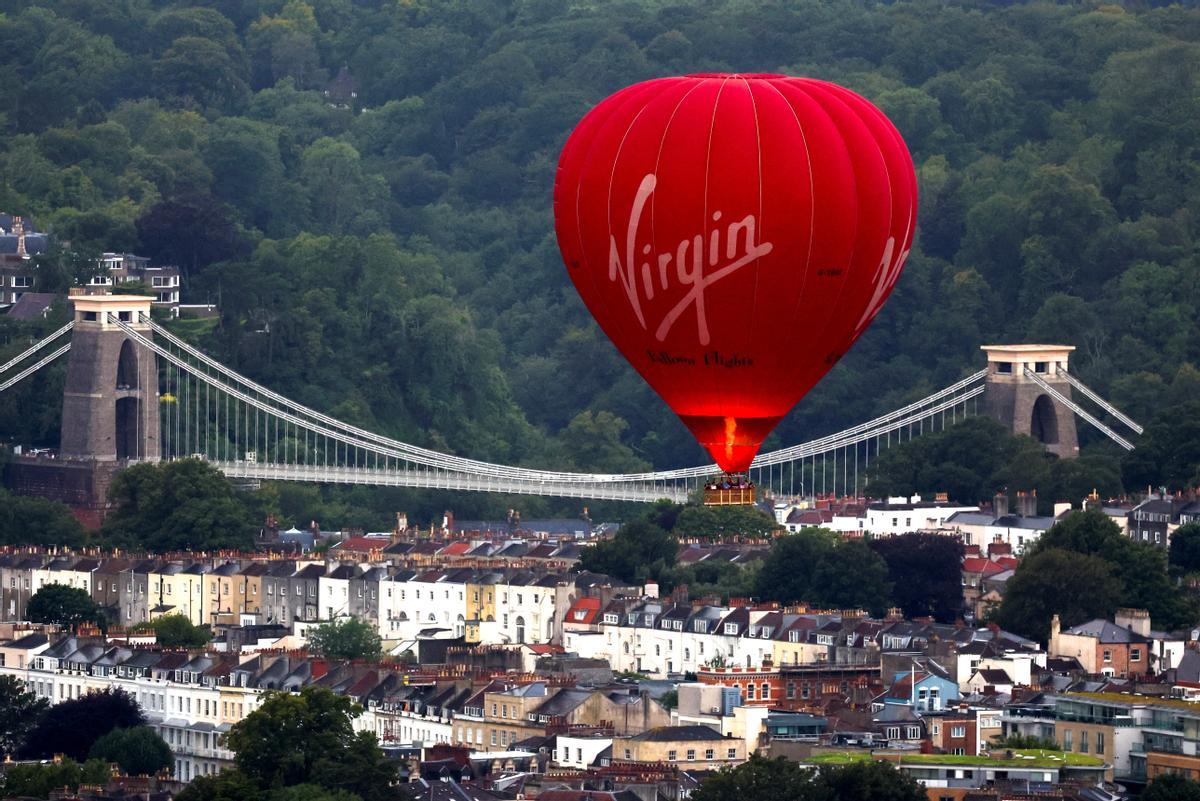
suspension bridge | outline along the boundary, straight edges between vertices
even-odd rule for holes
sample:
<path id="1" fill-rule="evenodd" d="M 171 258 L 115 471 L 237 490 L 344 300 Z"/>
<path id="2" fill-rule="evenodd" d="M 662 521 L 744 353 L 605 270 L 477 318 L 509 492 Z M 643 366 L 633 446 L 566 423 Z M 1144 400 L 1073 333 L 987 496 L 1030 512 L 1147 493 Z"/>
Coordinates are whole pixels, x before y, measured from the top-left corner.
<path id="1" fill-rule="evenodd" d="M 671 470 L 625 474 L 587 474 L 496 464 L 419 447 L 354 426 L 292 400 L 219 363 L 151 318 L 149 297 L 119 296 L 73 296 L 74 319 L 0 366 L 0 393 L 70 353 L 63 401 L 62 446 L 54 459 L 41 460 L 43 472 L 83 465 L 124 466 L 135 462 L 201 458 L 232 479 L 406 487 L 644 502 L 665 498 L 683 502 L 720 471 L 713 463 Z M 988 366 L 924 398 L 843 431 L 757 456 L 749 475 L 763 492 L 786 497 L 861 495 L 871 462 L 891 445 L 942 429 L 982 410 L 1067 458 L 1078 452 L 1073 419 L 1079 417 L 1126 450 L 1135 445 L 1099 418 L 1104 415 L 1136 436 L 1142 429 L 1068 372 L 1069 346 L 986 346 Z M 18 460 L 37 490 L 71 483 L 71 478 L 37 478 L 37 459 Z"/>

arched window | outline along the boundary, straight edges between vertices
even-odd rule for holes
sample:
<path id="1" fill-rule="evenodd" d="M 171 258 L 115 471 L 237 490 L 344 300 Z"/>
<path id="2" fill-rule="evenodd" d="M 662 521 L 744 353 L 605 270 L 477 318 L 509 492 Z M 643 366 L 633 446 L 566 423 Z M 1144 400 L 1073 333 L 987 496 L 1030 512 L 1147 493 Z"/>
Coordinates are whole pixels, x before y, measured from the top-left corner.
<path id="1" fill-rule="evenodd" d="M 525 618 L 522 616 L 518 616 L 515 621 L 516 625 L 516 641 L 519 643 L 525 643 Z"/>
<path id="2" fill-rule="evenodd" d="M 770 696 L 770 685 L 765 682 L 761 684 L 761 698 L 764 700 L 769 700 Z"/>
<path id="3" fill-rule="evenodd" d="M 755 687 L 752 683 L 748 683 L 746 687 L 746 694 L 747 700 L 755 700 Z"/>

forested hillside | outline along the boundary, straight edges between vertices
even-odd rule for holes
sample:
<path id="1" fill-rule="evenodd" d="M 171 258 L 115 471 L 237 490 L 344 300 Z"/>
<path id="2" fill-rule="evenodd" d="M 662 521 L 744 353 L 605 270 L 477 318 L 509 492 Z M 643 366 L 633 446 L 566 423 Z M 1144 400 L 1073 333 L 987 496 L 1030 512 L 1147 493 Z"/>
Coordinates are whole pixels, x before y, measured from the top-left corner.
<path id="1" fill-rule="evenodd" d="M 196 5 L 160 0 L 7 0 L 0 24 L 0 210 L 23 214 L 71 245 L 42 258 L 46 282 L 65 283 L 90 252 L 123 249 L 182 266 L 185 301 L 219 303 L 220 325 L 191 332 L 216 356 L 267 385 L 351 422 L 418 443 L 493 461 L 602 471 L 677 466 L 704 458 L 688 434 L 590 322 L 561 265 L 552 230 L 551 193 L 557 153 L 572 125 L 598 100 L 625 84 L 660 75 L 709 70 L 774 71 L 836 80 L 869 97 L 891 116 L 910 144 L 921 182 L 920 238 L 896 291 L 872 329 L 772 437 L 767 447 L 840 428 L 926 393 L 980 367 L 982 342 L 1043 340 L 1075 344 L 1075 371 L 1134 417 L 1146 420 L 1171 400 L 1200 397 L 1200 256 L 1195 245 L 1200 226 L 1200 11 L 1193 7 L 919 2 L 888 3 L 746 0 L 587 2 L 560 0 L 219 0 Z M 0 402 L 0 435 L 56 441 L 56 412 L 30 412 L 57 379 L 34 378 Z M 337 90 L 353 87 L 357 97 L 337 104 Z M 3 340 L 21 338 L 9 323 Z"/>

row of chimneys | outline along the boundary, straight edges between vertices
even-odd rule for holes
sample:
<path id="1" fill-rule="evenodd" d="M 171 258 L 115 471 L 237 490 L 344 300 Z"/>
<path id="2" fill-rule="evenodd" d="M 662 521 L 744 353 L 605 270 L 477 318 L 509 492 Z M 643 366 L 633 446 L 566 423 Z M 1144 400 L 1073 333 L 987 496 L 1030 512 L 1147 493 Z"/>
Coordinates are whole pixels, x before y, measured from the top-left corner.
<path id="1" fill-rule="evenodd" d="M 1018 491 L 1016 497 L 1015 513 L 1022 517 L 1037 517 L 1037 499 L 1036 490 L 1028 492 Z M 1003 492 L 995 494 L 993 501 L 993 512 L 996 517 L 1001 517 L 1009 514 L 1009 496 Z"/>

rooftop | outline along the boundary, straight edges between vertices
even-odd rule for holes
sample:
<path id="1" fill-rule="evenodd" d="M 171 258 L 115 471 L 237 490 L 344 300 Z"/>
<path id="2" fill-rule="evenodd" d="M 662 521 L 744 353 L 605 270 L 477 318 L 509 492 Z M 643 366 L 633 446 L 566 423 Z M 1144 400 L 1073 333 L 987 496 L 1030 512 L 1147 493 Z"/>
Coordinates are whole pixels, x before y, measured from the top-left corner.
<path id="1" fill-rule="evenodd" d="M 1096 757 L 1070 752 L 1039 750 L 1014 750 L 1012 758 L 968 755 L 904 754 L 893 756 L 895 752 L 884 755 L 860 750 L 816 754 L 802 761 L 808 764 L 819 765 L 842 765 L 875 759 L 909 765 L 940 765 L 994 767 L 1020 767 L 1039 768 L 1068 766 L 1073 767 L 1103 767 L 1106 762 Z M 1003 751 L 997 753 L 1006 754 L 1010 752 Z"/>
<path id="2" fill-rule="evenodd" d="M 1138 705 L 1168 707 L 1200 715 L 1200 703 L 1167 698 L 1111 692 L 1071 692 L 1061 697 L 1067 700 L 1082 698 L 1103 702 Z"/>
<path id="3" fill-rule="evenodd" d="M 681 726 L 668 726 L 652 728 L 640 734 L 632 736 L 628 739 L 645 742 L 709 741 L 726 739 L 722 734 L 711 728 L 701 725 L 685 725 Z"/>

